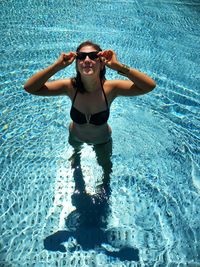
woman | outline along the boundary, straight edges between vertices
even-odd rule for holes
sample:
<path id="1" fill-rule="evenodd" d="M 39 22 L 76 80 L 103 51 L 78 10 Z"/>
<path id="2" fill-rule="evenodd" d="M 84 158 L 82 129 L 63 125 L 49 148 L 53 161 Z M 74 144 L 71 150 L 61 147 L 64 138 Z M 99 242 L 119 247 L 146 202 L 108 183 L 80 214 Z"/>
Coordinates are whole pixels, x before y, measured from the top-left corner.
<path id="1" fill-rule="evenodd" d="M 151 78 L 135 69 L 129 67 L 119 62 L 113 50 L 102 50 L 98 45 L 87 41 L 79 45 L 76 52 L 62 53 L 56 62 L 50 66 L 34 75 L 25 83 L 24 88 L 28 92 L 36 95 L 47 96 L 66 95 L 71 99 L 72 103 L 70 114 L 72 121 L 69 127 L 69 142 L 74 148 L 74 153 L 72 159 L 72 167 L 74 168 L 75 192 L 72 197 L 73 204 L 81 214 L 85 214 L 82 225 L 77 228 L 77 231 L 82 231 L 83 226 L 87 224 L 91 225 L 91 223 L 97 225 L 97 213 L 90 214 L 92 210 L 91 205 L 96 204 L 101 210 L 96 209 L 99 215 L 106 216 L 107 201 L 110 194 L 109 182 L 112 169 L 112 163 L 110 159 L 112 151 L 111 129 L 107 122 L 109 117 L 109 112 L 111 104 L 116 97 L 121 96 L 135 96 L 147 93 L 154 89 L 156 85 Z M 92 144 L 97 156 L 97 161 L 103 169 L 104 175 L 102 184 L 99 188 L 99 197 L 95 198 L 97 195 L 90 197 L 86 192 L 85 185 L 80 166 L 80 152 L 81 146 L 84 142 Z M 52 81 L 48 81 L 54 74 L 72 64 L 76 60 L 77 77 L 73 78 L 67 78 L 62 80 Z M 128 80 L 105 80 L 105 66 L 117 72 L 121 75 L 126 76 Z M 46 247 L 53 248 L 50 243 L 51 237 L 46 242 Z"/>
<path id="2" fill-rule="evenodd" d="M 69 129 L 70 133 L 69 143 L 75 148 L 76 152 L 80 149 L 80 145 L 84 142 L 94 144 L 94 148 L 96 152 L 98 162 L 103 168 L 105 172 L 110 172 L 105 165 L 109 162 L 112 147 L 111 136 L 111 129 L 107 122 L 109 115 L 109 111 L 111 104 L 116 97 L 121 96 L 135 96 L 147 93 L 154 89 L 156 85 L 151 78 L 135 69 L 129 67 L 119 62 L 113 50 L 102 50 L 99 45 L 87 41 L 79 45 L 76 52 L 62 53 L 56 62 L 47 68 L 35 74 L 25 83 L 24 87 L 27 92 L 37 95 L 46 96 L 66 95 L 72 100 L 72 106 L 70 114 L 72 119 Z M 48 82 L 48 79 L 61 70 L 72 64 L 75 59 L 77 74 L 76 78 L 68 78 L 61 80 Z M 122 75 L 126 76 L 128 80 L 105 80 L 105 67 L 106 66 Z"/>
<path id="3" fill-rule="evenodd" d="M 144 74 L 119 62 L 114 51 L 110 50 L 102 51 L 99 46 L 88 41 L 83 43 L 78 47 L 76 52 L 62 53 L 56 62 L 47 68 L 35 74 L 25 83 L 24 88 L 27 92 L 37 95 L 46 96 L 66 95 L 71 99 L 72 103 L 71 117 L 73 121 L 70 125 L 70 134 L 74 141 L 80 142 L 85 142 L 93 144 L 102 144 L 108 142 L 111 136 L 111 129 L 107 123 L 109 115 L 109 108 L 114 99 L 119 96 L 135 96 L 147 93 L 154 89 L 156 85 L 154 81 L 151 78 Z M 76 59 L 76 65 L 77 75 L 76 79 L 68 78 L 61 80 L 48 82 L 48 79 L 56 73 L 70 65 Z M 105 73 L 105 66 L 127 77 L 127 80 L 106 80 L 104 75 Z"/>

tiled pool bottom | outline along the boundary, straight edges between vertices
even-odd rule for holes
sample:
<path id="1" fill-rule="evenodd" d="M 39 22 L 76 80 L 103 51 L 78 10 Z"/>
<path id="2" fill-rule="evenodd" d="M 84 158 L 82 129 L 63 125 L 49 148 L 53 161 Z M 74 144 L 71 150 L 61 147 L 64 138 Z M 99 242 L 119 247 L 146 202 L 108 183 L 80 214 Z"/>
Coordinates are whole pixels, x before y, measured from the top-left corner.
<path id="1" fill-rule="evenodd" d="M 182 266 L 187 266 L 186 263 L 198 262 L 199 218 L 198 208 L 199 200 L 198 168 L 191 156 L 185 153 L 188 148 L 192 149 L 186 131 L 184 137 L 180 136 L 180 127 L 174 127 L 174 123 L 145 108 L 141 112 L 141 105 L 134 107 L 133 111 L 135 127 L 130 129 L 128 136 L 126 130 L 129 124 L 128 116 L 124 115 L 127 119 L 117 115 L 113 119 L 113 168 L 111 179 L 112 193 L 110 199 L 111 212 L 108 218 L 108 229 L 113 231 L 115 236 L 109 249 L 127 245 L 138 248 L 140 261 L 121 261 L 115 257 L 108 257 L 103 252 L 78 250 L 72 253 L 55 252 L 44 250 L 44 239 L 59 230 L 66 230 L 65 219 L 74 208 L 71 203 L 71 196 L 74 190 L 74 181 L 69 159 L 73 152 L 68 143 L 67 124 L 61 124 L 65 117 L 65 112 L 53 113 L 54 107 L 59 104 L 57 99 L 46 99 L 43 112 L 39 106 L 34 107 L 39 115 L 33 118 L 32 127 L 26 128 L 29 118 L 26 114 L 27 108 L 21 109 L 15 119 L 15 123 L 21 127 L 17 128 L 8 127 L 9 131 L 5 132 L 4 154 L 1 159 L 3 174 L 1 181 L 2 203 L 2 214 L 0 218 L 2 233 L 1 263 L 8 266 L 152 266 L 156 264 L 174 266 L 182 262 Z M 96 161 L 95 154 L 90 146 L 85 145 L 81 153 L 83 174 L 88 190 L 92 195 L 95 191 L 95 186 L 101 180 L 102 172 Z M 130 105 L 131 99 L 127 100 L 123 99 L 117 103 L 119 110 L 121 104 Z M 59 100 L 62 104 L 62 110 L 68 107 L 65 101 Z M 66 248 L 75 241 L 65 242 Z M 49 134 L 41 134 L 41 130 Z M 119 132 L 118 125 L 122 126 Z"/>
<path id="2" fill-rule="evenodd" d="M 176 2 L 156 1 L 111 1 L 107 3 L 86 1 L 22 1 L 1 1 L 1 50 L 0 99 L 1 116 L 0 125 L 0 199 L 0 267 L 29 266 L 123 266 L 156 267 L 199 266 L 200 261 L 199 196 L 200 185 L 199 160 L 199 74 L 198 70 L 199 64 L 199 4 L 197 0 Z M 54 62 L 61 51 L 74 50 L 78 44 L 86 39 L 90 39 L 100 44 L 103 49 L 111 48 L 116 51 L 120 61 L 147 73 L 157 81 L 157 88 L 151 93 L 144 96 L 131 98 L 120 98 L 113 103 L 109 122 L 113 130 L 113 172 L 111 176 L 111 184 L 112 192 L 109 203 L 111 211 L 108 217 L 108 230 L 113 231 L 112 247 L 129 245 L 139 250 L 139 261 L 121 261 L 115 257 L 110 257 L 99 251 L 77 251 L 70 253 L 70 247 L 75 241 L 64 242 L 68 253 L 48 251 L 44 249 L 44 239 L 60 230 L 66 230 L 65 219 L 72 211 L 71 196 L 74 189 L 74 181 L 69 159 L 73 152 L 68 143 L 68 132 L 70 101 L 63 98 L 46 98 L 29 95 L 24 92 L 22 85 L 32 74 Z M 89 192 L 94 193 L 96 184 L 101 180 L 102 171 L 90 146 L 85 146 L 82 152 L 82 168 Z M 73 77 L 75 70 L 74 65 L 58 73 L 55 78 Z M 107 79 L 119 79 L 118 73 L 107 70 Z"/>

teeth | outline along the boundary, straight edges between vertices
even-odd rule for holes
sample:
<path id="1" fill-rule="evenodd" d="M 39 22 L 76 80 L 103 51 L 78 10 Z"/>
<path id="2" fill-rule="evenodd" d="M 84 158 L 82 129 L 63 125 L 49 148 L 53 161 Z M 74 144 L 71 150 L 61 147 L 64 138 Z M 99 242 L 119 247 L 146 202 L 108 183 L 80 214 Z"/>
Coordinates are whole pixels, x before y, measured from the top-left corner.
<path id="1" fill-rule="evenodd" d="M 83 65 L 83 67 L 92 67 L 92 65 Z"/>

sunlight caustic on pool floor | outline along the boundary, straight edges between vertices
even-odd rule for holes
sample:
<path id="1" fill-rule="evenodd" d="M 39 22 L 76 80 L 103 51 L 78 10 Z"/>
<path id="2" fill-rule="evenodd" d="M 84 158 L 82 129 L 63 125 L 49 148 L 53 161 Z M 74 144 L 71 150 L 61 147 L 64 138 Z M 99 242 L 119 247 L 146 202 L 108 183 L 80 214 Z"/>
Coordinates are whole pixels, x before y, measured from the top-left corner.
<path id="1" fill-rule="evenodd" d="M 95 266 L 135 266 L 139 267 L 168 266 L 199 266 L 200 262 L 199 192 L 200 188 L 199 133 L 199 107 L 200 99 L 198 78 L 199 54 L 199 1 L 183 1 L 179 2 L 161 1 L 120 1 L 116 2 L 62 1 L 53 2 L 21 1 L 1 2 L 1 51 L 2 58 L 0 80 L 1 115 L 0 130 L 1 209 L 0 220 L 1 229 L 0 266 Z M 115 50 L 119 61 L 143 71 L 156 80 L 157 86 L 153 92 L 144 96 L 133 98 L 119 98 L 112 104 L 109 122 L 113 132 L 113 144 L 111 184 L 112 191 L 109 202 L 109 213 L 107 225 L 108 243 L 102 244 L 104 251 L 79 249 L 73 252 L 69 252 L 77 241 L 73 238 L 63 243 L 67 251 L 63 253 L 44 250 L 44 239 L 60 230 L 70 229 L 78 217 L 72 216 L 66 226 L 67 217 L 76 209 L 72 204 L 72 196 L 75 187 L 70 158 L 73 152 L 72 148 L 68 143 L 68 133 L 70 102 L 66 97 L 40 97 L 27 94 L 22 86 L 26 79 L 36 72 L 53 63 L 62 51 L 74 51 L 79 43 L 89 38 L 98 43 L 105 49 L 110 48 Z M 91 146 L 84 145 L 81 154 L 81 169 L 89 194 L 95 194 L 96 186 L 101 184 L 102 172 Z M 114 256 L 119 247 L 131 246 L 140 259 L 126 261 Z M 75 64 L 54 76 L 58 79 L 75 76 Z M 107 69 L 107 79 L 119 78 L 117 73 Z M 106 249 L 112 256 L 106 255 Z"/>

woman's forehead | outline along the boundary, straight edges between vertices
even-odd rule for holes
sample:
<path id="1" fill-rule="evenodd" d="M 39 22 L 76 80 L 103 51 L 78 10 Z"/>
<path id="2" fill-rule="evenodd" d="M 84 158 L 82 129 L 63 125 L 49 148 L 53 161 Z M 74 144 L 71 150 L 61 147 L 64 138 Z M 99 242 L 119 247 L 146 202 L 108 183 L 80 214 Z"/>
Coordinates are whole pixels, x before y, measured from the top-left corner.
<path id="1" fill-rule="evenodd" d="M 78 51 L 83 52 L 89 52 L 98 51 L 92 46 L 91 46 L 88 45 L 83 47 Z"/>

